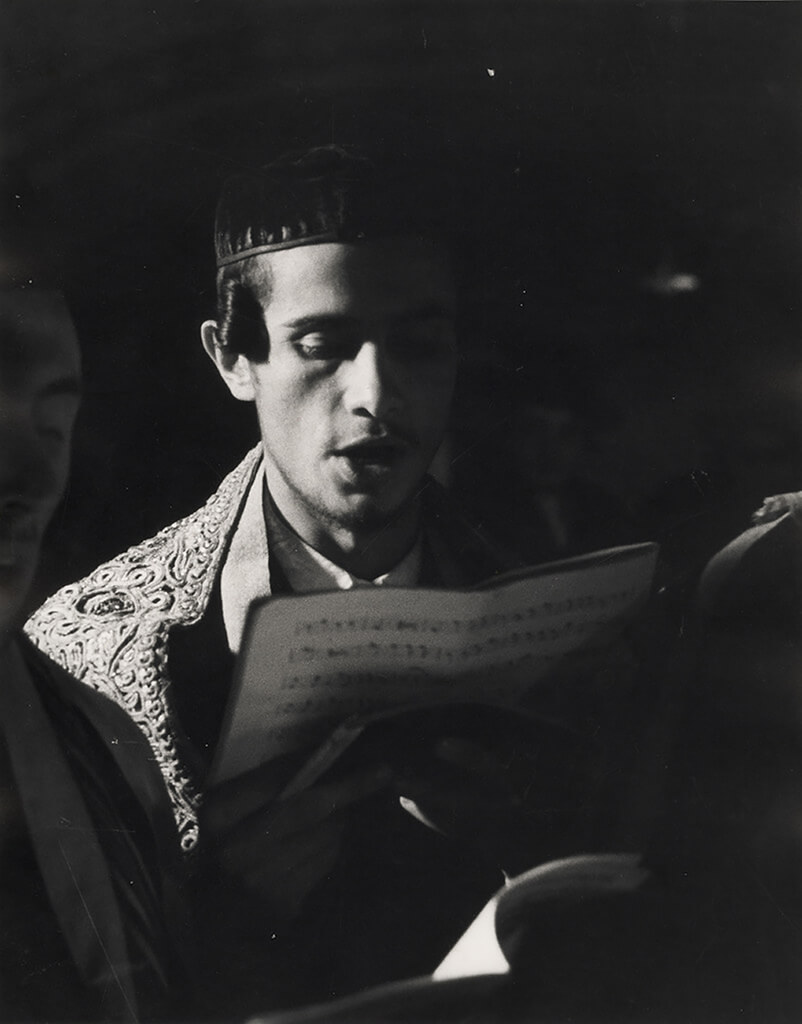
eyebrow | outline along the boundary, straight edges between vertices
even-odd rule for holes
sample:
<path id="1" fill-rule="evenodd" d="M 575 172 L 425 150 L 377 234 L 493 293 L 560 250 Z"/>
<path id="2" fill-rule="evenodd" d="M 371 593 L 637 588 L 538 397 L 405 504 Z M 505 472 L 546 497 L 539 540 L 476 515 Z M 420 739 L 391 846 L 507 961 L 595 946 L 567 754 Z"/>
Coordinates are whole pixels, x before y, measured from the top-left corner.
<path id="1" fill-rule="evenodd" d="M 70 397 L 81 398 L 83 394 L 83 390 L 80 379 L 76 377 L 71 376 L 59 378 L 49 383 L 48 383 L 41 393 L 41 397 L 59 397 L 63 396 Z"/>
<path id="2" fill-rule="evenodd" d="M 404 323 L 429 320 L 434 319 L 444 319 L 453 320 L 455 315 L 455 311 L 441 303 L 435 302 L 430 302 L 393 318 L 395 323 Z"/>
<path id="3" fill-rule="evenodd" d="M 335 328 L 342 328 L 350 326 L 356 326 L 359 322 L 357 318 L 343 314 L 313 314 L 286 321 L 282 326 L 294 334 L 301 334 Z"/>
<path id="4" fill-rule="evenodd" d="M 360 318 L 344 314 L 312 314 L 284 322 L 283 327 L 294 334 L 301 334 L 334 329 L 340 329 L 357 326 L 360 322 Z M 432 302 L 399 314 L 390 318 L 393 324 L 402 324 L 433 319 L 453 319 L 454 311 L 442 304 Z"/>

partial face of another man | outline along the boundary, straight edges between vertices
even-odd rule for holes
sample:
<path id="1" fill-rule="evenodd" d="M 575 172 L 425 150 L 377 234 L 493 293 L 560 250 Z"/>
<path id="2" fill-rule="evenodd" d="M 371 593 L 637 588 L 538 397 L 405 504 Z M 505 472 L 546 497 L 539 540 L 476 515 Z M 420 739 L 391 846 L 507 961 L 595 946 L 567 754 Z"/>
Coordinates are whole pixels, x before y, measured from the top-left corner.
<path id="1" fill-rule="evenodd" d="M 80 359 L 74 330 L 61 300 L 49 293 L 0 293 L 0 638 L 16 622 L 34 573 L 44 531 L 64 488 L 68 471 L 72 430 L 79 403 Z"/>
<path id="2" fill-rule="evenodd" d="M 329 243 L 304 246 L 254 257 L 253 277 L 270 339 L 269 357 L 263 362 L 239 361 L 243 385 L 237 397 L 255 400 L 265 454 L 268 484 L 279 509 L 302 536 L 314 544 L 321 531 L 381 529 L 408 509 L 443 437 L 449 414 L 456 366 L 455 293 L 449 263 L 443 251 L 421 240 L 395 238 L 356 244 Z"/>

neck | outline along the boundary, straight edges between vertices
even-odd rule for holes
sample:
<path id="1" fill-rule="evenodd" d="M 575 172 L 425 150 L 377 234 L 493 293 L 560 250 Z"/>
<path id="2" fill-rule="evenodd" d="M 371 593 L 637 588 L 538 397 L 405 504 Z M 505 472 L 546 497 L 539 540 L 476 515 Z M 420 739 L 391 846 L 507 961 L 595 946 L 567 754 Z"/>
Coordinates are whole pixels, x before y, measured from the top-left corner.
<path id="1" fill-rule="evenodd" d="M 291 530 L 306 543 L 335 564 L 360 579 L 370 580 L 382 575 L 394 568 L 412 548 L 418 535 L 420 524 L 420 505 L 418 501 L 411 502 L 382 522 L 346 524 L 325 520 L 293 499 L 293 495 L 274 481 L 268 472 L 269 497 L 275 510 Z"/>

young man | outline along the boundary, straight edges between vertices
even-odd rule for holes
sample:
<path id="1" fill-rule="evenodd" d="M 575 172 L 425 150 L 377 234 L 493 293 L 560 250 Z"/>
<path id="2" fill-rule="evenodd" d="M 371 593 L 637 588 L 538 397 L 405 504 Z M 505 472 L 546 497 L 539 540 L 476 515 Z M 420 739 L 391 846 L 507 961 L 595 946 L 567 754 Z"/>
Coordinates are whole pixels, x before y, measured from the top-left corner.
<path id="1" fill-rule="evenodd" d="M 432 968 L 501 879 L 504 857 L 495 840 L 525 831 L 501 825 L 507 792 L 493 759 L 445 735 L 432 735 L 428 769 L 386 764 L 381 751 L 342 778 L 318 784 L 296 798 L 276 799 L 293 766 L 272 764 L 216 789 L 206 785 L 250 602 L 272 595 L 364 586 L 466 586 L 509 566 L 452 510 L 427 472 L 446 429 L 457 363 L 456 286 L 445 221 L 448 193 L 427 194 L 418 176 L 384 168 L 334 146 L 287 158 L 227 182 L 219 205 L 216 229 L 218 316 L 201 327 L 203 345 L 235 399 L 254 403 L 262 440 L 200 510 L 56 594 L 30 619 L 27 629 L 32 641 L 76 678 L 121 703 L 148 736 L 166 779 L 185 850 L 198 844 L 200 793 L 204 791 L 198 851 L 205 910 L 215 922 L 206 934 L 229 937 L 212 945 L 208 962 L 219 965 L 227 951 L 235 962 L 219 974 L 224 1006 L 230 1012 L 231 971 L 243 968 L 248 937 L 226 933 L 217 915 L 250 931 L 256 951 L 253 975 L 265 973 L 266 953 L 278 967 L 245 1010 L 326 995 Z M 477 859 L 399 809 L 399 792 L 417 802 L 419 814 L 469 834 L 483 856 Z M 480 808 L 491 809 L 499 828 L 489 828 Z"/>
<path id="2" fill-rule="evenodd" d="M 157 832 L 164 835 L 167 850 L 174 834 L 162 781 L 154 770 L 141 735 L 118 706 L 46 663 L 18 630 L 20 614 L 36 567 L 43 533 L 66 482 L 72 429 L 79 403 L 80 363 L 75 332 L 63 301 L 56 293 L 27 289 L 0 292 L 0 678 L 0 1015 L 5 1020 L 135 1019 L 145 1007 L 155 1008 L 166 995 L 171 944 L 165 922 L 163 881 L 156 866 Z"/>

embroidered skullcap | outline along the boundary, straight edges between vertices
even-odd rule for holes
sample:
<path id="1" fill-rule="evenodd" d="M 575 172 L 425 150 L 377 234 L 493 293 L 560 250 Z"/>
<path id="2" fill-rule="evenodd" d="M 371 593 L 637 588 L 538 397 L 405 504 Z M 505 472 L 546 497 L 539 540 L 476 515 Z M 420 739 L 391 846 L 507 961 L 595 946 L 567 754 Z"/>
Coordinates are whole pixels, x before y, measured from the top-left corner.
<path id="1" fill-rule="evenodd" d="M 447 193 L 437 182 L 437 175 L 424 172 L 401 160 L 379 162 L 353 149 L 332 145 L 287 154 L 259 170 L 235 174 L 224 183 L 218 205 L 215 226 L 215 248 L 218 269 L 262 253 L 326 242 L 350 242 L 396 234 L 416 234 L 430 239 L 447 237 L 449 233 L 446 223 Z"/>

